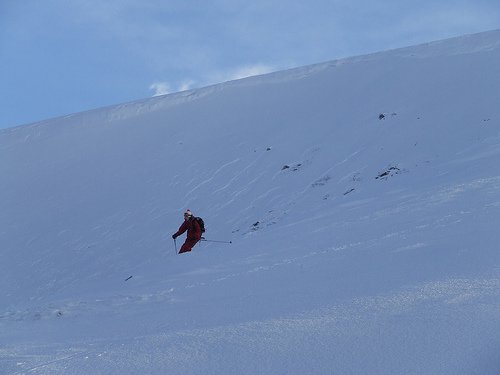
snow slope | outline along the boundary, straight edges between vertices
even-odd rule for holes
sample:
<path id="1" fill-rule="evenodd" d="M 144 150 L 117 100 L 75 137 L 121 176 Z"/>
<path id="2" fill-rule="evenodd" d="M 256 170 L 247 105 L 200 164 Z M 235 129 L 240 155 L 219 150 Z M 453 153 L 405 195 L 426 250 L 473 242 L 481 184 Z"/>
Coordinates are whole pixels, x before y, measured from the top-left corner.
<path id="1" fill-rule="evenodd" d="M 0 374 L 498 374 L 500 370 L 500 139 L 500 30 L 423 45 L 324 63 L 69 116 L 0 131 L 0 296 Z M 190 253 L 177 256 L 171 236 L 181 223 L 183 211 L 188 208 L 205 219 L 208 239 L 233 243 L 202 242 Z"/>

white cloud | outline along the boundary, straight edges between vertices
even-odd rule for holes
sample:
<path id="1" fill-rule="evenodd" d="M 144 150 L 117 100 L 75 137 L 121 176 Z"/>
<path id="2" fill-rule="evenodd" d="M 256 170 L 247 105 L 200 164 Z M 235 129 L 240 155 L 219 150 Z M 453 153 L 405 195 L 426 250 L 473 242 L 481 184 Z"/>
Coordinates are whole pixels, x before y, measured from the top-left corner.
<path id="1" fill-rule="evenodd" d="M 179 91 L 184 91 L 192 89 L 195 83 L 195 81 L 188 79 L 190 80 L 186 80 L 180 84 L 178 92 Z"/>
<path id="2" fill-rule="evenodd" d="M 167 82 L 156 82 L 150 85 L 149 89 L 155 91 L 153 96 L 157 96 L 164 95 L 175 92 L 184 91 L 192 89 L 195 85 L 195 81 L 189 79 L 184 81 L 178 86 L 174 87 Z"/>
<path id="3" fill-rule="evenodd" d="M 186 79 L 177 85 L 173 85 L 167 82 L 161 81 L 150 84 L 149 89 L 154 91 L 154 96 L 165 95 L 171 93 L 190 90 L 196 87 L 206 86 L 219 83 L 265 74 L 278 70 L 278 69 L 269 65 L 259 64 L 253 65 L 245 65 L 238 68 L 222 72 L 215 73 L 200 82 L 190 79 Z"/>
<path id="4" fill-rule="evenodd" d="M 165 82 L 157 82 L 150 85 L 149 89 L 155 91 L 155 94 L 152 96 L 158 96 L 168 94 L 172 92 L 172 91 L 169 84 Z"/>

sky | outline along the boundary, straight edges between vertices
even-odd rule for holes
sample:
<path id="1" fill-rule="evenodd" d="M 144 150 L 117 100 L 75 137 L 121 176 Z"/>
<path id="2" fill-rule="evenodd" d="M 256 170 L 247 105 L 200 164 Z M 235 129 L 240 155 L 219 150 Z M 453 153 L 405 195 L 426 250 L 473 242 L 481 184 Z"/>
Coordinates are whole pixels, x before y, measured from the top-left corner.
<path id="1" fill-rule="evenodd" d="M 0 95 L 1 105 L 0 128 L 16 126 L 83 111 L 209 85 L 240 78 L 347 57 L 412 45 L 425 42 L 500 28 L 500 3 L 496 0 L 385 0 L 381 1 L 353 0 L 268 1 L 208 0 L 0 0 Z"/>

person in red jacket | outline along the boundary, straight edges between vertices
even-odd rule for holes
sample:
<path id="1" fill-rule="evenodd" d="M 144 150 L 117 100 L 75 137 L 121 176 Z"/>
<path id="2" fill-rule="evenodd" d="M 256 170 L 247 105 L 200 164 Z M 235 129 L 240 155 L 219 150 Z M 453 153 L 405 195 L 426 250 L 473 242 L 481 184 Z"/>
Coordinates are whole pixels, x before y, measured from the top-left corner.
<path id="1" fill-rule="evenodd" d="M 171 236 L 174 240 L 185 232 L 187 231 L 187 237 L 178 254 L 191 251 L 192 249 L 201 238 L 202 232 L 200 226 L 189 209 L 184 213 L 184 221 L 177 232 Z"/>

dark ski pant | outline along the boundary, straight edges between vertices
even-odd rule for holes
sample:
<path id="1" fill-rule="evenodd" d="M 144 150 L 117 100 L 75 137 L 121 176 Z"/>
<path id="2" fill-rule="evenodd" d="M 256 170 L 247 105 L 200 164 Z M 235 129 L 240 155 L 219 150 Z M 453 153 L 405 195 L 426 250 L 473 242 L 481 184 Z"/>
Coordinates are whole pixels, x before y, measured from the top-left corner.
<path id="1" fill-rule="evenodd" d="M 186 239 L 179 252 L 179 254 L 187 252 L 190 252 L 199 240 L 200 239 Z"/>

